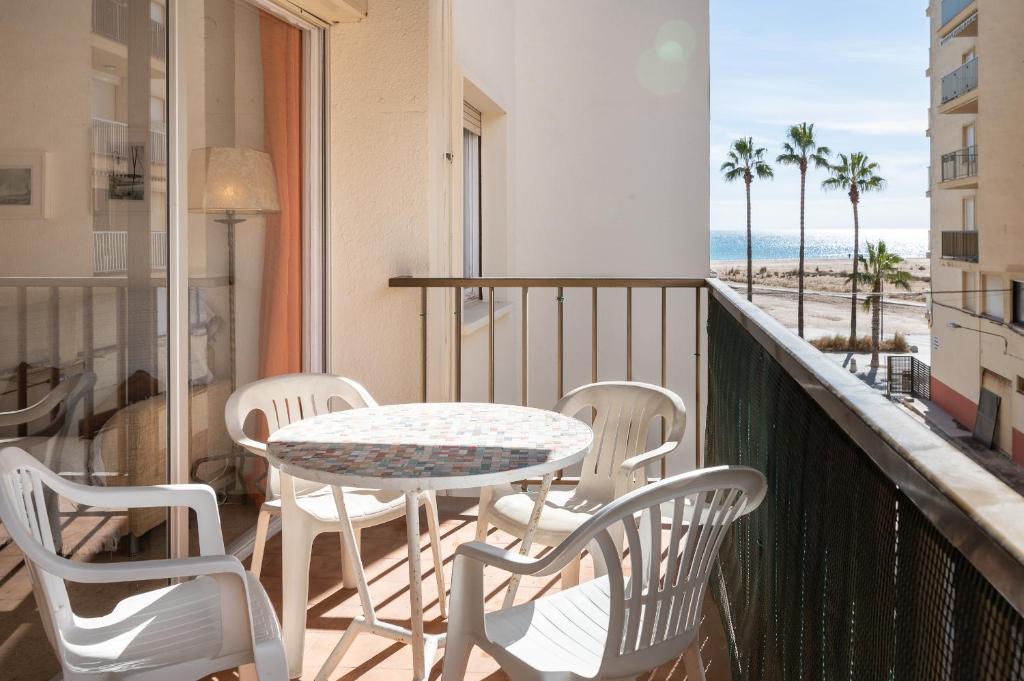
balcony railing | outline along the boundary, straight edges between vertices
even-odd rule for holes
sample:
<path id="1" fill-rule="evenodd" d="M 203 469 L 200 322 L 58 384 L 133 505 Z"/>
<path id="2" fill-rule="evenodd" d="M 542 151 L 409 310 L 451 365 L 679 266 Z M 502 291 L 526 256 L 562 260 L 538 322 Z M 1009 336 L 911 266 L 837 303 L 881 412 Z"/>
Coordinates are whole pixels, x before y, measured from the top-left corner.
<path id="1" fill-rule="evenodd" d="M 94 274 L 100 275 L 123 273 L 127 271 L 128 258 L 127 253 L 127 231 L 119 230 L 93 231 L 93 266 Z M 150 265 L 153 270 L 158 271 L 167 270 L 167 233 L 163 231 L 152 231 L 150 235 Z"/>
<path id="2" fill-rule="evenodd" d="M 128 44 L 128 27 L 129 9 L 127 0 L 92 0 L 92 32 L 121 44 Z M 151 55 L 166 62 L 167 50 L 167 34 L 166 23 L 150 18 Z M 148 6 L 138 5 L 148 11 Z"/>
<path id="3" fill-rule="evenodd" d="M 943 77 L 941 83 L 941 103 L 944 104 L 978 88 L 978 58 L 973 58 L 951 73 Z"/>
<path id="4" fill-rule="evenodd" d="M 978 261 L 978 231 L 942 231 L 941 236 L 941 258 L 974 262 Z"/>
<path id="5" fill-rule="evenodd" d="M 976 145 L 964 149 L 942 155 L 942 181 L 944 182 L 974 177 L 978 175 L 978 157 Z"/>
<path id="6" fill-rule="evenodd" d="M 695 347 L 697 377 L 707 370 L 706 419 L 698 379 L 687 402 L 688 420 L 697 435 L 705 425 L 705 445 L 693 453 L 695 465 L 749 465 L 767 473 L 771 492 L 758 512 L 742 519 L 724 540 L 714 588 L 735 681 L 835 680 L 916 681 L 923 679 L 1022 679 L 1024 648 L 1024 546 L 1017 529 L 1024 501 L 871 387 L 852 376 L 717 280 L 506 278 L 396 278 L 391 287 L 420 288 L 420 306 L 403 308 L 419 315 L 423 396 L 426 400 L 428 333 L 438 312 L 451 327 L 456 399 L 463 371 L 481 373 L 485 365 L 463 364 L 460 335 L 461 288 L 483 288 L 489 301 L 487 365 L 490 400 L 494 398 L 495 290 L 518 290 L 522 328 L 497 327 L 519 339 L 524 383 L 534 362 L 552 362 L 559 393 L 564 389 L 565 318 L 591 317 L 591 379 L 630 379 L 633 339 L 661 338 L 662 364 Z M 598 347 L 610 348 L 608 322 L 597 323 L 598 300 L 624 302 L 625 357 L 611 358 L 602 350 L 603 375 L 598 376 Z M 633 292 L 642 297 L 642 288 L 661 292 L 661 315 L 633 318 Z M 545 329 L 554 336 L 553 352 L 530 353 L 529 345 Z M 668 291 L 692 287 L 695 305 L 686 291 L 672 294 L 672 315 L 666 315 Z M 581 342 L 569 351 L 579 380 Z M 964 479 L 971 479 L 971 497 L 983 501 L 973 506 L 963 492 Z M 701 360 L 701 336 L 707 331 L 708 362 Z M 501 357 L 503 365 L 518 363 L 513 357 Z M 543 296 L 554 293 L 555 309 Z"/>
<path id="7" fill-rule="evenodd" d="M 99 118 L 92 118 L 92 137 L 93 153 L 101 156 L 119 159 L 125 159 L 129 157 L 128 127 L 126 123 Z M 166 132 L 152 128 L 149 132 L 149 145 L 151 157 L 151 163 L 165 165 L 167 161 L 167 139 Z"/>
<path id="8" fill-rule="evenodd" d="M 942 0 L 941 7 L 941 24 L 944 25 L 951 21 L 961 13 L 964 9 L 976 0 Z"/>

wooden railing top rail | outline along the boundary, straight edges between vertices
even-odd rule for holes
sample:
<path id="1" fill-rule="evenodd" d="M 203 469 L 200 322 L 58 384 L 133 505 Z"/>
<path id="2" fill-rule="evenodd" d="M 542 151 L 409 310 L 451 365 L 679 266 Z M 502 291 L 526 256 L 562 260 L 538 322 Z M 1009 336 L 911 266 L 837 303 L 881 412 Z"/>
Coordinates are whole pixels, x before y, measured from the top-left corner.
<path id="1" fill-rule="evenodd" d="M 703 288 L 707 286 L 705 277 L 695 278 L 618 277 L 422 277 L 400 276 L 389 279 L 389 286 L 395 288 L 448 288 L 457 287 L 474 288 L 478 287 L 509 288 L 535 287 L 540 288 L 683 288 Z"/>

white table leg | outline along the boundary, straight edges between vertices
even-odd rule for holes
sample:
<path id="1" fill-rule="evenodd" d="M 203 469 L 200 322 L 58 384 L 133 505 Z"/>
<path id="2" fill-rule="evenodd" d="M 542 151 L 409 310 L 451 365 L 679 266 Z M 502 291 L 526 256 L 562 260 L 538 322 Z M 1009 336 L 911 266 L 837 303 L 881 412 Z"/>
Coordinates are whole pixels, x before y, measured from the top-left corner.
<path id="1" fill-rule="evenodd" d="M 342 554 L 348 561 L 357 589 L 363 615 L 354 619 L 330 654 L 317 675 L 317 681 L 325 681 L 335 669 L 358 635 L 366 631 L 372 631 L 381 624 L 377 620 L 375 609 L 369 591 L 364 569 L 359 551 L 359 542 L 349 518 L 341 489 L 332 485 L 332 490 L 338 512 L 341 528 Z"/>
<path id="2" fill-rule="evenodd" d="M 282 631 L 290 679 L 300 678 L 302 671 L 310 558 L 309 542 L 305 540 L 307 532 L 295 501 L 293 480 L 290 475 L 281 472 L 282 516 L 282 599 L 283 621 Z"/>
<path id="3" fill-rule="evenodd" d="M 540 516 L 553 480 L 553 473 L 543 476 L 540 489 L 520 546 L 519 554 L 527 555 L 531 547 L 534 533 L 539 522 Z M 504 600 L 502 608 L 508 608 L 513 605 L 518 587 L 521 580 L 521 575 L 512 575 Z"/>
<path id="4" fill-rule="evenodd" d="M 411 631 L 412 635 L 414 680 L 418 681 L 425 678 L 424 637 L 422 580 L 420 552 L 419 513 L 418 492 L 405 492 L 408 552 L 410 607 Z"/>

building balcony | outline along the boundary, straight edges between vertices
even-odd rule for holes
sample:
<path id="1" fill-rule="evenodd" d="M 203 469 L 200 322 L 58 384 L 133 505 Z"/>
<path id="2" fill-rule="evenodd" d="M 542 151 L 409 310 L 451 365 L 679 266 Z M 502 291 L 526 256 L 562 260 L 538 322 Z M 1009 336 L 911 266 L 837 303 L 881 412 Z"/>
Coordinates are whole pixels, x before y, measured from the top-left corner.
<path id="1" fill-rule="evenodd" d="M 973 58 L 951 73 L 943 77 L 941 83 L 941 102 L 938 113 L 949 114 L 978 113 L 978 58 Z"/>
<path id="2" fill-rule="evenodd" d="M 942 0 L 941 5 L 940 28 L 940 33 L 945 34 L 947 27 L 952 24 L 957 24 L 967 18 L 971 13 L 976 12 L 976 0 Z"/>
<path id="3" fill-rule="evenodd" d="M 973 146 L 943 155 L 941 161 L 941 182 L 943 188 L 954 189 L 977 188 L 978 162 L 977 146 Z"/>
<path id="4" fill-rule="evenodd" d="M 126 45 L 128 40 L 128 23 L 129 15 L 128 0 L 92 0 L 92 15 L 91 24 L 93 33 L 102 36 L 119 44 Z M 152 56 L 161 61 L 166 61 L 167 53 L 167 29 L 165 23 L 151 18 L 149 24 Z"/>
<path id="5" fill-rule="evenodd" d="M 913 418 L 715 279 L 502 278 L 442 279 L 406 277 L 380 283 L 396 306 L 395 327 L 423 331 L 411 336 L 392 332 L 381 341 L 404 348 L 411 372 L 427 395 L 427 367 L 428 335 L 451 323 L 454 365 L 439 374 L 453 379 L 450 399 L 459 399 L 463 382 L 483 380 L 493 400 L 496 365 L 510 363 L 552 372 L 552 395 L 541 395 L 545 385 L 517 386 L 534 406 L 550 405 L 569 388 L 570 364 L 589 353 L 596 379 L 631 379 L 670 383 L 669 360 L 682 358 L 696 373 L 692 384 L 674 386 L 686 399 L 690 445 L 668 466 L 673 470 L 740 464 L 766 472 L 771 492 L 763 505 L 724 536 L 712 586 L 703 603 L 702 645 L 709 680 L 745 679 L 788 680 L 813 660 L 813 679 L 1019 679 L 1024 629 L 1024 500 Z M 0 291 L 20 304 L 13 333 L 26 339 L 37 326 L 89 344 L 99 341 L 89 333 L 108 303 L 119 306 L 106 318 L 113 328 L 125 328 L 124 278 L 56 279 L 2 277 Z M 360 609 L 357 591 L 342 587 L 337 536 L 327 536 L 313 550 L 302 678 L 312 678 Z M 441 302 L 461 301 L 460 288 L 510 292 L 519 305 L 523 336 L 531 339 L 510 354 L 497 354 L 493 305 L 488 315 L 490 350 L 481 364 L 460 352 L 459 314 L 442 314 Z M 400 520 L 365 531 L 361 555 L 381 619 L 402 622 L 410 617 L 404 526 Z M 18 632 L 18 646 L 35 654 L 15 662 L 37 672 L 24 678 L 50 678 L 57 670 L 32 599 L 31 581 L 14 543 L 3 542 L 0 551 L 8 568 L 5 626 Z M 333 678 L 409 678 L 413 662 L 409 647 L 368 637 L 347 653 Z M 473 498 L 443 498 L 441 548 L 449 585 L 454 547 L 473 539 L 477 505 Z M 81 543 L 100 546 L 124 519 L 123 511 L 103 523 L 101 508 L 67 510 L 66 523 L 80 529 Z M 587 317 L 608 301 L 623 301 L 622 329 L 593 323 L 590 339 L 561 333 L 563 318 Z M 424 550 L 425 625 L 432 634 L 445 631 L 431 572 L 437 568 Z M 280 536 L 270 541 L 262 581 L 280 609 L 282 588 Z M 559 590 L 558 575 L 522 583 L 518 603 Z M 255 507 L 238 503 L 222 505 L 222 523 L 238 527 L 253 522 Z M 470 662 L 471 679 L 507 679 L 493 659 L 479 653 Z M 621 368 L 598 376 L 598 354 L 610 353 L 621 335 L 627 351 L 613 363 Z M 633 376 L 633 356 L 660 357 L 661 376 Z M 490 608 L 499 608 L 506 576 L 488 573 L 485 592 Z M 680 679 L 681 664 L 669 663 L 644 679 Z M 244 536 L 227 550 L 247 561 L 253 545 Z M 487 540 L 495 546 L 516 547 L 513 537 L 494 531 Z M 443 664 L 441 655 L 431 661 L 430 678 L 437 678 Z M 584 558 L 582 580 L 594 575 L 590 558 Z M 89 300 L 87 307 L 69 311 L 70 300 Z M 82 414 L 84 424 L 92 423 L 91 400 Z M 76 560 L 108 560 L 109 551 Z M 101 588 L 89 584 L 88 598 L 99 598 Z M 125 366 L 123 351 L 110 362 Z M 555 484 L 574 484 L 569 473 Z M 403 295 L 423 304 L 402 304 Z M 20 367 L 15 382 L 28 380 Z"/>
<path id="6" fill-rule="evenodd" d="M 978 262 L 978 231 L 956 230 L 958 231 L 941 231 L 941 258 L 946 259 L 971 262 Z"/>

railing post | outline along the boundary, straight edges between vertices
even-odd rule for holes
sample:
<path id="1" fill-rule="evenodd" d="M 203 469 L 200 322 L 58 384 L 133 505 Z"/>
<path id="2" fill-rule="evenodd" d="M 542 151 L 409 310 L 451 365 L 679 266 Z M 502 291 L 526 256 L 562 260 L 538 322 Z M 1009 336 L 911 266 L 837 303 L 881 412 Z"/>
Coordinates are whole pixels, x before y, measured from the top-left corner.
<path id="1" fill-rule="evenodd" d="M 661 287 L 661 332 L 660 336 L 661 366 L 661 370 L 660 383 L 661 387 L 667 387 L 667 287 Z M 663 456 L 660 463 L 660 471 L 662 480 L 667 476 L 667 464 Z M 665 422 L 662 419 L 661 432 L 661 437 L 663 443 L 667 435 Z"/>
<path id="2" fill-rule="evenodd" d="M 596 383 L 598 379 L 598 288 L 593 286 L 592 291 L 592 375 L 591 379 L 592 383 Z"/>
<path id="3" fill-rule="evenodd" d="M 488 399 L 492 404 L 495 400 L 495 312 L 494 287 L 488 287 Z"/>
<path id="4" fill-rule="evenodd" d="M 529 344 L 528 325 L 528 299 L 529 287 L 524 286 L 521 290 L 521 307 L 522 327 L 521 350 L 521 401 L 523 406 L 528 406 L 528 395 L 529 355 L 528 348 Z"/>
<path id="5" fill-rule="evenodd" d="M 49 307 L 50 325 L 50 360 L 51 364 L 50 373 L 50 384 L 53 388 L 59 383 L 60 377 L 60 291 L 59 287 L 50 287 Z"/>
<path id="6" fill-rule="evenodd" d="M 626 287 L 626 381 L 633 381 L 632 335 L 632 320 L 633 316 L 632 303 L 632 287 Z"/>
<path id="7" fill-rule="evenodd" d="M 28 322 L 27 287 L 18 287 L 17 292 L 17 354 L 18 358 L 17 375 L 17 409 L 25 409 L 28 405 L 28 365 L 27 332 Z M 18 424 L 17 431 L 19 436 L 27 436 L 27 424 Z"/>
<path id="8" fill-rule="evenodd" d="M 421 287 L 421 309 L 420 313 L 421 321 L 421 401 L 425 403 L 428 397 L 428 377 L 427 373 L 428 369 L 428 320 L 427 316 L 428 308 L 428 291 L 427 287 Z"/>
<path id="9" fill-rule="evenodd" d="M 557 290 L 557 342 L 556 365 L 556 375 L 557 393 L 556 400 L 560 400 L 564 395 L 564 291 L 564 287 L 559 286 Z"/>
<path id="10" fill-rule="evenodd" d="M 461 402 L 461 388 L 462 378 L 461 357 L 462 351 L 461 330 L 462 297 L 463 293 L 460 285 L 453 288 L 454 318 L 454 356 L 455 402 Z"/>
<path id="11" fill-rule="evenodd" d="M 695 374 L 695 412 L 696 417 L 695 438 L 695 469 L 701 469 L 703 459 L 701 449 L 701 429 L 703 422 L 701 416 L 701 334 L 702 327 L 701 318 L 701 288 L 694 288 L 695 294 L 695 360 L 694 364 Z"/>
<path id="12" fill-rule="evenodd" d="M 94 302 L 93 287 L 82 287 L 83 307 L 82 337 L 84 354 L 83 361 L 84 371 L 93 373 L 94 365 Z M 84 395 L 84 435 L 87 439 L 91 439 L 93 435 L 94 401 L 95 381 L 92 388 Z"/>

